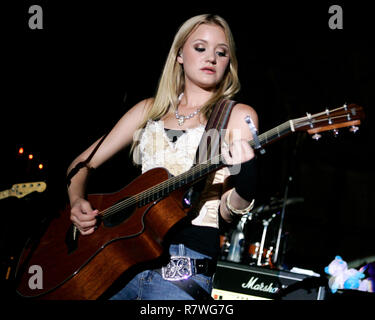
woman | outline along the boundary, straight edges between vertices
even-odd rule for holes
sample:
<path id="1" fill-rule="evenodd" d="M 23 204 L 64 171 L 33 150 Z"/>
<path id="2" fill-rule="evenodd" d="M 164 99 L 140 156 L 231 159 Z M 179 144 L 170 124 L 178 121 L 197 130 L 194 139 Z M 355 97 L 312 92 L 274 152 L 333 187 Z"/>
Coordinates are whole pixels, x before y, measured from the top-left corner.
<path id="1" fill-rule="evenodd" d="M 135 162 L 142 165 L 142 172 L 161 166 L 166 167 L 173 175 L 177 175 L 189 169 L 193 163 L 195 154 L 213 105 L 222 98 L 230 99 L 239 89 L 234 42 L 230 29 L 225 20 L 215 15 L 199 15 L 188 20 L 182 25 L 176 35 L 168 56 L 155 97 L 141 101 L 131 108 L 118 122 L 107 136 L 87 165 L 76 173 L 72 179 L 68 190 L 71 206 L 71 220 L 83 236 L 95 232 L 97 210 L 93 210 L 89 202 L 84 197 L 89 168 L 96 168 L 126 146 L 132 145 L 133 158 Z M 213 187 L 223 184 L 225 178 L 231 174 L 226 168 L 217 171 L 209 180 L 213 188 L 201 196 L 199 215 L 173 238 L 169 250 L 170 256 L 182 256 L 214 263 L 218 253 L 219 223 L 219 213 L 226 222 L 231 222 L 234 216 L 247 212 L 251 209 L 254 191 L 250 180 L 254 177 L 254 153 L 247 141 L 252 140 L 252 134 L 244 118 L 249 115 L 258 128 L 258 119 L 255 110 L 248 105 L 237 103 L 233 108 L 226 130 L 225 143 L 230 152 L 222 149 L 227 161 L 232 164 L 241 163 L 241 172 L 234 177 L 234 187 L 222 193 L 222 189 Z M 138 274 L 132 281 L 112 299 L 194 299 L 191 295 L 178 287 L 159 272 L 147 270 Z M 189 278 L 210 293 L 211 289 L 212 272 L 204 271 Z M 68 171 L 87 158 L 98 144 L 98 140 L 72 162 Z"/>

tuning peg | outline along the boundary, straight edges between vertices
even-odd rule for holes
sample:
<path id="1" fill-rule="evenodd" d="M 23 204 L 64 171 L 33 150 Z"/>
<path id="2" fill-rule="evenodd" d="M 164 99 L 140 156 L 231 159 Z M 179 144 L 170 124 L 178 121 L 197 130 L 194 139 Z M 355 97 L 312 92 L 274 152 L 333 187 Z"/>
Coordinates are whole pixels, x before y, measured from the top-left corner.
<path id="1" fill-rule="evenodd" d="M 323 136 L 317 133 L 316 132 L 313 136 L 312 134 L 312 138 L 317 141 Z"/>
<path id="2" fill-rule="evenodd" d="M 357 126 L 353 126 L 355 125 L 351 126 L 349 130 L 350 132 L 355 133 L 359 130 L 359 127 Z"/>
<path id="3" fill-rule="evenodd" d="M 331 130 L 333 131 L 334 137 L 337 137 L 339 133 L 339 131 L 340 130 L 336 129 Z"/>

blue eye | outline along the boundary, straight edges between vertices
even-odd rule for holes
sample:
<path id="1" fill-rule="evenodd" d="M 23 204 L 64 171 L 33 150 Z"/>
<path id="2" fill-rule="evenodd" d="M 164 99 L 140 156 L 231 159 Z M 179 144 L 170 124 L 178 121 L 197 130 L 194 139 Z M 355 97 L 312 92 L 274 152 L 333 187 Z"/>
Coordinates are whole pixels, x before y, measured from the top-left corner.
<path id="1" fill-rule="evenodd" d="M 226 52 L 222 52 L 218 51 L 217 54 L 221 57 L 226 57 L 227 53 L 226 55 Z"/>

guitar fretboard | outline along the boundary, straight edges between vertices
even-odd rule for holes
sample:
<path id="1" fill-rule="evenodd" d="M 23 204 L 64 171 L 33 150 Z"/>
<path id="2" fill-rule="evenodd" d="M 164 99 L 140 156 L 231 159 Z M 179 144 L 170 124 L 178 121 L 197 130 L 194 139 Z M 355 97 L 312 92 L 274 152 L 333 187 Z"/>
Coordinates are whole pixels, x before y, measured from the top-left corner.
<path id="1" fill-rule="evenodd" d="M 143 206 L 149 203 L 161 198 L 182 187 L 190 183 L 196 182 L 205 176 L 226 165 L 220 161 L 220 155 L 206 162 L 207 163 L 198 164 L 187 171 L 177 176 L 172 177 L 167 180 L 160 183 L 159 184 L 144 191 L 135 196 L 139 206 Z"/>
<path id="2" fill-rule="evenodd" d="M 197 182 L 205 176 L 227 165 L 221 161 L 221 155 L 219 154 L 210 159 L 205 162 L 197 164 L 187 171 L 177 176 L 174 176 L 156 185 L 128 198 L 102 212 L 102 215 L 106 216 L 119 211 L 126 207 L 136 205 L 140 207 L 169 195 L 172 192 L 188 184 Z M 288 121 L 258 136 L 259 142 L 262 147 L 284 136 L 294 130 L 292 121 Z M 255 142 L 254 139 L 248 142 L 255 149 Z"/>
<path id="3" fill-rule="evenodd" d="M 258 136 L 259 141 L 261 146 L 264 146 L 288 134 L 294 130 L 293 126 L 293 122 L 289 121 L 286 122 L 262 134 Z M 252 148 L 256 147 L 254 139 L 249 142 L 249 143 Z"/>
<path id="4" fill-rule="evenodd" d="M 193 182 L 198 181 L 203 177 L 226 165 L 220 160 L 221 158 L 219 154 L 206 162 L 196 165 L 186 172 L 162 182 L 156 186 L 150 188 L 135 196 L 140 206 L 143 206 L 151 202 L 166 196 L 177 189 Z M 288 121 L 258 136 L 261 147 L 262 146 L 266 145 L 290 133 L 294 129 L 290 126 L 294 124 Z M 255 146 L 255 142 L 254 139 L 248 142 L 254 148 Z"/>

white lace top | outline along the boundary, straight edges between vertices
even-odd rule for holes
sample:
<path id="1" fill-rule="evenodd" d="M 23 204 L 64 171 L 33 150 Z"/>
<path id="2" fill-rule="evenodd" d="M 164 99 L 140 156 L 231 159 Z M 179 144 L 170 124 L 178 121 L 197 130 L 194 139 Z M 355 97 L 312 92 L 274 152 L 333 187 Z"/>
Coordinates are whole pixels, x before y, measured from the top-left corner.
<path id="1" fill-rule="evenodd" d="M 205 128 L 203 125 L 190 129 L 186 129 L 184 133 L 178 138 L 176 142 L 172 142 L 165 132 L 163 121 L 150 121 L 146 125 L 141 135 L 139 143 L 139 150 L 141 158 L 142 168 L 142 173 L 156 167 L 164 167 L 172 174 L 176 176 L 190 169 L 194 162 L 196 151 Z M 218 212 L 220 203 L 221 187 L 225 177 L 225 168 L 217 171 L 207 179 L 207 186 L 204 193 L 201 197 L 201 208 L 198 216 L 192 221 L 192 225 L 207 226 L 218 228 Z"/>

